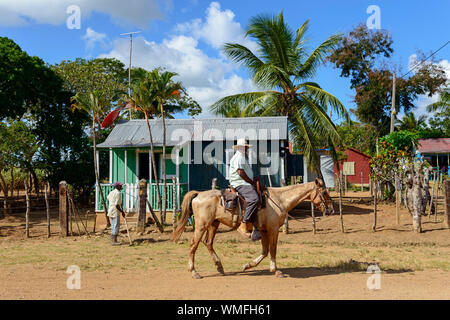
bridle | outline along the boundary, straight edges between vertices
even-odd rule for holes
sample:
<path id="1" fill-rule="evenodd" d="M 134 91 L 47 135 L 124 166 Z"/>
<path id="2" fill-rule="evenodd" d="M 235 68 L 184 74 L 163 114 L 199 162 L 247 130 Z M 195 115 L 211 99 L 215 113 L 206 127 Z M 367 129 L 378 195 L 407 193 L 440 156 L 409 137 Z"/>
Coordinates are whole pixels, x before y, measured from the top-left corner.
<path id="1" fill-rule="evenodd" d="M 320 208 L 324 208 L 325 209 L 325 213 L 327 213 L 329 212 L 329 208 L 324 198 L 324 193 L 329 190 L 325 187 L 320 187 L 316 185 L 314 191 L 315 189 L 316 193 L 313 199 L 311 199 L 312 203 L 318 196 L 321 202 L 320 204 Z"/>

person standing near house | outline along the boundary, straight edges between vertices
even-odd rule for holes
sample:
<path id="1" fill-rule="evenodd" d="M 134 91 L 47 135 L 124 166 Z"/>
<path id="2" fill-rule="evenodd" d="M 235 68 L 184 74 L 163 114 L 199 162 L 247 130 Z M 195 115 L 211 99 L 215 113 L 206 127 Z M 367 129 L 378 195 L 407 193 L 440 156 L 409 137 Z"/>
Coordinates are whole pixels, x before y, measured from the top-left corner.
<path id="1" fill-rule="evenodd" d="M 125 212 L 121 209 L 122 201 L 122 193 L 121 195 L 122 183 L 120 182 L 113 183 L 114 189 L 108 194 L 107 199 L 109 203 L 108 210 L 108 216 L 110 217 L 111 229 L 111 245 L 120 245 L 121 243 L 117 241 L 117 239 L 120 227 L 120 213 L 125 219 Z"/>
<path id="2" fill-rule="evenodd" d="M 253 172 L 248 160 L 248 149 L 251 147 L 245 139 L 238 139 L 237 144 L 233 147 L 236 151 L 230 161 L 230 169 L 229 182 L 232 187 L 236 189 L 239 194 L 245 198 L 247 204 L 241 224 L 237 230 L 246 237 L 256 241 L 260 239 L 261 235 L 256 225 L 257 212 L 259 203 L 259 197 L 256 191 L 256 179 L 253 179 Z M 248 232 L 250 224 L 253 224 L 253 233 Z"/>

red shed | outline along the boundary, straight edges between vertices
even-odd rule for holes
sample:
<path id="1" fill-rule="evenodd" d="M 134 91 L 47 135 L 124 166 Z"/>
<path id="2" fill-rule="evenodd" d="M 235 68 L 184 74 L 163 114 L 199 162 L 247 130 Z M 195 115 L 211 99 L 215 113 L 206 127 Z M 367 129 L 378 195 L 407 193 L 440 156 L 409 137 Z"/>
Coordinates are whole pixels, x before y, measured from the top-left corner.
<path id="1" fill-rule="evenodd" d="M 344 175 L 346 173 L 347 181 L 353 184 L 361 185 L 361 170 L 362 172 L 362 177 L 363 185 L 369 185 L 370 166 L 369 162 L 371 158 L 370 156 L 356 149 L 352 148 L 348 148 L 345 152 L 347 156 L 346 160 L 340 162 L 340 167 Z M 336 165 L 335 167 L 335 172 L 338 172 Z"/>

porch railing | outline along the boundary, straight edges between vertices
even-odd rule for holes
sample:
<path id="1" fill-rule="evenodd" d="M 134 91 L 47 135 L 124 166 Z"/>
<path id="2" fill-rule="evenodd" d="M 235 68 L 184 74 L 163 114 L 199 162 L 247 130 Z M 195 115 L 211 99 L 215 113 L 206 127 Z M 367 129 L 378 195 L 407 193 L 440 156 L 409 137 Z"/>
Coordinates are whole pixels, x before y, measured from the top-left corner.
<path id="1" fill-rule="evenodd" d="M 139 193 L 138 194 L 139 187 L 139 183 L 134 184 L 124 184 L 122 190 L 122 208 L 127 212 L 136 212 L 137 210 Z M 188 192 L 187 183 L 180 183 L 176 185 L 177 199 L 177 203 L 173 204 L 173 183 L 167 183 L 167 192 L 166 207 L 168 211 L 172 211 L 175 208 L 179 210 L 183 197 Z M 153 210 L 159 210 L 158 197 L 156 189 L 156 183 L 147 184 L 147 193 L 149 202 L 151 205 Z M 106 205 L 110 205 L 107 199 L 108 194 L 115 188 L 112 184 L 99 184 L 105 197 Z M 104 211 L 103 205 L 98 188 L 96 186 L 95 201 L 95 205 L 96 211 Z M 161 182 L 159 186 L 161 196 L 163 197 L 163 184 Z M 149 211 L 148 204 L 147 206 L 147 211 Z"/>

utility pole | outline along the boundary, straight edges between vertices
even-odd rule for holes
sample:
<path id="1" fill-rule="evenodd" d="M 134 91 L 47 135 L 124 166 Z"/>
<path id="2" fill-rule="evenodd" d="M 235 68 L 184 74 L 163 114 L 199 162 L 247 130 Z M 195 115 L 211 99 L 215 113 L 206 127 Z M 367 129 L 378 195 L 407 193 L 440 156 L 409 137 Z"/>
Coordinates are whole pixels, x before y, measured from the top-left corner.
<path id="1" fill-rule="evenodd" d="M 394 132 L 394 128 L 395 116 L 396 113 L 395 108 L 395 98 L 396 80 L 396 75 L 394 71 L 393 76 L 393 80 L 392 95 L 392 99 L 391 116 L 390 133 Z"/>
<path id="2" fill-rule="evenodd" d="M 128 85 L 128 95 L 131 96 L 131 91 L 130 87 L 131 79 L 131 70 L 132 52 L 132 38 L 133 34 L 137 34 L 142 32 L 141 31 L 137 31 L 135 32 L 131 32 L 119 34 L 122 36 L 129 35 L 130 37 L 130 49 L 129 62 L 129 66 Z M 130 108 L 129 118 L 131 121 L 131 110 Z"/>

